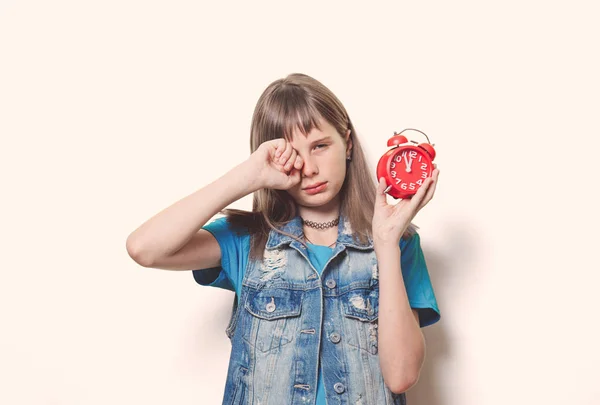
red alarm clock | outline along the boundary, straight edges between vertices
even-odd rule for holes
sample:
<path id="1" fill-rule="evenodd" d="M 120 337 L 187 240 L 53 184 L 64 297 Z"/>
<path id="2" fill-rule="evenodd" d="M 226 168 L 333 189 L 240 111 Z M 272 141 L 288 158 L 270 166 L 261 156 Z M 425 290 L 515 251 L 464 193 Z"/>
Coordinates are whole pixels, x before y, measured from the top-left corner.
<path id="1" fill-rule="evenodd" d="M 408 128 L 398 133 L 394 132 L 394 136 L 388 140 L 387 146 L 392 147 L 379 160 L 377 167 L 377 179 L 384 177 L 388 185 L 386 192 L 393 197 L 397 199 L 410 197 L 416 193 L 426 179 L 431 176 L 434 169 L 433 161 L 436 154 L 432 144 L 429 143 L 429 139 L 426 134 L 419 130 Z M 414 141 L 409 141 L 402 133 L 408 130 L 413 130 L 422 133 L 427 139 L 428 143 L 418 143 Z"/>

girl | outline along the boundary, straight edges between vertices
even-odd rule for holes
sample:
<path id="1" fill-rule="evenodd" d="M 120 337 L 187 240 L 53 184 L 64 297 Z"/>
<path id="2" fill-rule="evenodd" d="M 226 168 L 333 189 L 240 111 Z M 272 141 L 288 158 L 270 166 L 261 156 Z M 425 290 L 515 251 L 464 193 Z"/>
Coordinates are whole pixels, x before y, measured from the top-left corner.
<path id="1" fill-rule="evenodd" d="M 405 392 L 417 381 L 424 357 L 425 345 L 420 327 L 432 324 L 440 317 L 419 239 L 411 219 L 433 198 L 439 172 L 437 168 L 413 197 L 388 206 L 383 177 L 376 188 L 354 127 L 343 105 L 327 87 L 305 74 L 292 74 L 269 85 L 259 99 L 251 122 L 251 156 L 215 181 L 155 215 L 130 235 L 126 246 L 131 257 L 142 266 L 169 270 L 192 270 L 197 283 L 235 291 L 233 310 L 226 332 L 233 344 L 222 404 L 360 404 L 364 405 L 405 404 Z M 253 210 L 249 212 L 224 208 L 249 193 L 253 193 Z M 226 215 L 207 224 L 219 212 Z"/>

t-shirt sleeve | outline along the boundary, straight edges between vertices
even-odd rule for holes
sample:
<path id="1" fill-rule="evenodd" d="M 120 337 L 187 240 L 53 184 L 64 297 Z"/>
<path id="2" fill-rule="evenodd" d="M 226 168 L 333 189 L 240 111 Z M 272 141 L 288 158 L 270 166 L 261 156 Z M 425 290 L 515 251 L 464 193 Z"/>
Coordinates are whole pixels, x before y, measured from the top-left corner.
<path id="1" fill-rule="evenodd" d="M 419 315 L 420 325 L 422 327 L 430 325 L 436 322 L 440 319 L 440 313 L 428 271 L 424 255 L 420 243 L 420 237 L 418 233 L 415 234 L 400 244 L 401 252 L 401 267 L 404 281 L 409 301 L 411 308 L 416 309 Z"/>
<path id="2" fill-rule="evenodd" d="M 232 228 L 231 224 L 227 221 L 226 216 L 216 219 L 202 227 L 213 235 L 219 244 L 221 252 L 221 266 L 208 269 L 194 270 L 192 271 L 195 281 L 201 285 L 221 288 L 233 291 L 238 290 L 241 282 L 241 278 L 247 262 L 247 258 L 249 247 L 249 235 L 241 230 Z"/>

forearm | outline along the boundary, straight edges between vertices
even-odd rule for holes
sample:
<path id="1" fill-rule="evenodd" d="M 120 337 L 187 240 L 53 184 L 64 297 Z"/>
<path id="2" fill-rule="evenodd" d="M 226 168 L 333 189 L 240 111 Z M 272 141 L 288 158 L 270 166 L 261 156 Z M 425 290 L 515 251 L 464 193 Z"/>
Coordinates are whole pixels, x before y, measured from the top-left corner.
<path id="1" fill-rule="evenodd" d="M 417 381 L 423 361 L 425 352 L 425 342 L 419 325 L 414 315 L 409 303 L 400 266 L 401 253 L 398 244 L 384 244 L 375 247 L 379 269 L 379 334 L 378 341 L 380 363 L 385 382 L 394 392 L 404 392 Z"/>
<path id="2" fill-rule="evenodd" d="M 232 169 L 216 180 L 161 211 L 145 222 L 130 235 L 127 240 L 127 248 L 130 253 L 142 258 L 146 261 L 152 262 L 153 258 L 173 254 L 183 247 L 199 229 L 203 226 L 217 213 L 233 202 L 257 190 L 253 173 L 248 162 L 245 161 Z"/>

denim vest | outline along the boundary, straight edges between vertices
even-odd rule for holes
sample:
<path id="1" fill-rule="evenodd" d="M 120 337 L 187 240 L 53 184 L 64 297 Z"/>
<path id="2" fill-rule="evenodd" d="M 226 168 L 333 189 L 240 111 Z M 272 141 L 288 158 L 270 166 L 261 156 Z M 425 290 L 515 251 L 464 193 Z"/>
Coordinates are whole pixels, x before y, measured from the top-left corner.
<path id="1" fill-rule="evenodd" d="M 353 240 L 349 222 L 342 215 L 338 228 L 338 239 L 331 258 L 326 264 L 320 277 L 309 261 L 305 247 L 293 239 L 272 230 L 268 237 L 262 260 L 249 260 L 243 280 L 239 301 L 235 298 L 232 314 L 226 332 L 232 344 L 223 404 L 281 405 L 314 404 L 316 398 L 319 358 L 321 354 L 324 387 L 328 404 L 358 404 L 363 405 L 406 404 L 405 394 L 393 394 L 384 383 L 379 363 L 378 348 L 378 268 L 371 238 L 366 245 Z M 301 218 L 297 216 L 280 229 L 295 236 L 302 235 Z"/>

